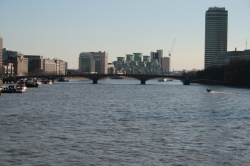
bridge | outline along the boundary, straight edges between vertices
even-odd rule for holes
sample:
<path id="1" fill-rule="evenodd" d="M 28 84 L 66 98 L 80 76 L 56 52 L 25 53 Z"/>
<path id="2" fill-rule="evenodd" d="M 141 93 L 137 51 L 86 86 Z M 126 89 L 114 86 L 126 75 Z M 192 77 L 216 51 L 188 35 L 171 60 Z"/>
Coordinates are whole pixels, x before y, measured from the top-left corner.
<path id="1" fill-rule="evenodd" d="M 7 83 L 16 82 L 19 80 L 27 78 L 36 78 L 52 80 L 53 83 L 57 80 L 62 77 L 81 77 L 89 79 L 93 81 L 93 84 L 97 84 L 98 82 L 98 80 L 112 77 L 116 77 L 121 76 L 133 78 L 138 80 L 142 83 L 140 84 L 146 84 L 146 81 L 149 80 L 159 78 L 167 78 L 179 80 L 184 84 L 182 85 L 190 85 L 190 83 L 194 83 L 211 84 L 228 84 L 220 80 L 215 80 L 207 78 L 194 78 L 182 75 L 183 76 L 177 75 L 155 75 L 135 74 L 81 74 L 61 75 L 43 75 L 39 74 L 41 75 L 29 75 L 25 76 L 7 77 L 3 78 L 3 83 Z"/>
<path id="2" fill-rule="evenodd" d="M 73 74 L 69 75 L 36 75 L 18 76 L 10 78 L 3 78 L 3 83 L 8 82 L 15 82 L 22 79 L 29 78 L 33 78 L 48 79 L 53 81 L 51 82 L 53 82 L 62 77 L 81 77 L 89 79 L 93 81 L 93 84 L 97 84 L 98 82 L 98 80 L 113 77 L 122 77 L 120 76 L 132 78 L 139 80 L 141 83 L 142 84 L 146 84 L 146 81 L 149 80 L 159 78 L 167 78 L 174 79 L 182 81 L 184 85 L 189 85 L 190 83 L 190 79 L 187 77 L 182 76 L 178 75 L 154 75 L 136 74 Z"/>

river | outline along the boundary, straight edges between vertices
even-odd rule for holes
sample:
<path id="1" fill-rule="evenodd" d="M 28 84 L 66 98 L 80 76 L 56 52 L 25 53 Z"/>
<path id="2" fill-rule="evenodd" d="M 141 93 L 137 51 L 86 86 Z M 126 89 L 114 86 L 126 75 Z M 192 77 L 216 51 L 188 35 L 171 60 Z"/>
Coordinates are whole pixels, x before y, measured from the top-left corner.
<path id="1" fill-rule="evenodd" d="M 250 90 L 237 88 L 196 84 L 184 85 L 179 81 L 167 82 L 157 82 L 157 80 L 148 80 L 144 86 L 138 80 L 99 80 L 97 85 L 88 80 L 74 81 L 66 83 L 57 83 L 50 85 L 42 85 L 38 88 L 29 88 L 26 93 L 2 94 L 0 98 L 0 166 L 19 165 L 27 166 L 32 165 L 46 166 L 53 165 L 67 166 L 72 165 L 182 165 L 250 165 Z M 212 88 L 212 93 L 205 92 L 206 88 Z"/>

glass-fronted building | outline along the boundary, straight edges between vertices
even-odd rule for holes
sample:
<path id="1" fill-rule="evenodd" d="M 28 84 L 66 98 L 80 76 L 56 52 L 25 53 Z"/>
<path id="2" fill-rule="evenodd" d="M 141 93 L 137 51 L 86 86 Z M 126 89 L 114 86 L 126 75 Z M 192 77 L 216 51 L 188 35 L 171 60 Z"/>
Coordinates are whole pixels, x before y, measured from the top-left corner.
<path id="1" fill-rule="evenodd" d="M 92 54 L 88 52 L 82 52 L 81 54 L 80 52 L 79 59 L 79 71 L 83 73 L 86 72 L 95 72 L 95 62 Z"/>
<path id="2" fill-rule="evenodd" d="M 134 55 L 130 54 L 126 54 L 126 61 L 134 61 Z"/>
<path id="3" fill-rule="evenodd" d="M 204 67 L 207 68 L 211 66 L 212 57 L 219 52 L 226 52 L 227 50 L 227 43 L 228 23 L 228 12 L 223 6 L 222 8 L 218 7 L 211 7 L 206 11 L 205 18 L 205 58 Z"/>
<path id="4" fill-rule="evenodd" d="M 142 60 L 142 53 L 133 53 L 134 55 L 134 61 L 137 61 L 141 62 Z"/>

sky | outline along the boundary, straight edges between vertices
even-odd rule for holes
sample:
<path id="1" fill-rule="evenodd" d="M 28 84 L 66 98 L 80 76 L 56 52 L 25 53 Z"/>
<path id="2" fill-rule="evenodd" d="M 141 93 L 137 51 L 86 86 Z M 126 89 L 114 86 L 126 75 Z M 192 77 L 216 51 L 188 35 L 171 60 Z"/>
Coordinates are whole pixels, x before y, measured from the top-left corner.
<path id="1" fill-rule="evenodd" d="M 91 52 L 106 51 L 108 54 L 108 63 L 116 61 L 117 57 L 124 57 L 128 54 L 137 53 L 139 52 L 149 56 L 151 51 L 163 50 L 164 57 L 167 57 L 172 48 L 171 65 L 171 70 L 181 70 L 204 69 L 204 52 L 205 30 L 205 13 L 209 7 L 225 7 L 228 12 L 228 51 L 250 49 L 250 0 L 0 0 L 0 35 L 3 39 L 3 47 L 14 51 L 18 51 L 25 55 L 40 55 L 49 59 L 57 58 L 68 62 L 68 69 L 78 69 L 78 57 L 81 52 Z"/>

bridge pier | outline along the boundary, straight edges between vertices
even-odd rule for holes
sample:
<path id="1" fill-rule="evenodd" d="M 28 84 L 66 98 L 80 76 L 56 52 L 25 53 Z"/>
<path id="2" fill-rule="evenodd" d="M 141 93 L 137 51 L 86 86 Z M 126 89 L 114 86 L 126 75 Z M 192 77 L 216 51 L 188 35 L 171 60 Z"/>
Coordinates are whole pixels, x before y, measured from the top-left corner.
<path id="1" fill-rule="evenodd" d="M 97 84 L 98 82 L 98 77 L 95 73 L 95 75 L 93 75 L 92 81 L 93 79 L 93 84 Z"/>
<path id="2" fill-rule="evenodd" d="M 142 75 L 141 78 L 141 84 L 144 84 L 142 85 L 146 84 L 146 79 L 145 75 Z"/>

